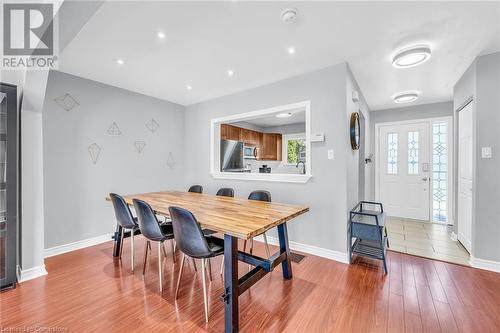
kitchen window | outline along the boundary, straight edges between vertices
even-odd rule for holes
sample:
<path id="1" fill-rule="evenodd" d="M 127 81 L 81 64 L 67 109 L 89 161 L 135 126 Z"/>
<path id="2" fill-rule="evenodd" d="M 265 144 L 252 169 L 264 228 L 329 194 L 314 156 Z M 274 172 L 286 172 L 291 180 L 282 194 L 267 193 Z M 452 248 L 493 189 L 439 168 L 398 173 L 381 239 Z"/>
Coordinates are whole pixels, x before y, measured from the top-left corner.
<path id="1" fill-rule="evenodd" d="M 284 157 L 283 160 L 283 164 L 295 166 L 298 162 L 306 162 L 306 136 L 304 132 L 299 134 L 291 134 L 283 136 L 283 151 L 282 153 Z"/>

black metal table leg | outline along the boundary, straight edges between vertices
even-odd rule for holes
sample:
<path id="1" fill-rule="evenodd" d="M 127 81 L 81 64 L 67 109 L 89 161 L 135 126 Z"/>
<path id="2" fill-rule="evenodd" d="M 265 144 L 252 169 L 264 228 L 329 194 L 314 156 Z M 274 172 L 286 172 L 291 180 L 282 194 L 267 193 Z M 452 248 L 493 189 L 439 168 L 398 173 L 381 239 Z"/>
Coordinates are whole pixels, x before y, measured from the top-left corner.
<path id="1" fill-rule="evenodd" d="M 239 328 L 239 312 L 238 301 L 239 293 L 238 288 L 239 284 L 238 275 L 238 255 L 237 238 L 226 234 L 224 237 L 224 280 L 225 290 L 224 294 L 225 310 L 225 333 L 238 332 Z"/>
<path id="2" fill-rule="evenodd" d="M 122 231 L 122 227 L 118 224 L 117 223 L 117 227 L 113 237 L 114 240 L 113 257 L 119 257 L 120 255 L 120 250 L 122 245 L 121 242 L 121 238 L 120 236 Z"/>
<path id="3" fill-rule="evenodd" d="M 283 277 L 285 279 L 291 279 L 292 277 L 292 270 L 290 256 L 290 251 L 288 239 L 287 227 L 286 223 L 281 223 L 283 224 L 278 225 L 278 231 L 280 247 L 280 253 L 286 253 L 286 256 L 285 261 L 284 259 L 282 263 Z"/>

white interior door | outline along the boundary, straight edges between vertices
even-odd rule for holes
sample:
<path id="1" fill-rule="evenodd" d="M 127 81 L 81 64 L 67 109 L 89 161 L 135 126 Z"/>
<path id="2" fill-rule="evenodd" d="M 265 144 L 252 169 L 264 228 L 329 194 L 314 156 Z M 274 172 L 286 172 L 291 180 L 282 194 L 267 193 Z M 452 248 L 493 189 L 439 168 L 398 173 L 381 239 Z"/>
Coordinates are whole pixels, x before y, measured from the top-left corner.
<path id="1" fill-rule="evenodd" d="M 472 150 L 473 146 L 472 135 L 473 112 L 472 101 L 458 113 L 459 117 L 459 134 L 458 179 L 458 239 L 470 253 L 471 249 L 472 225 L 472 203 L 473 185 L 472 168 L 473 154 Z"/>
<path id="2" fill-rule="evenodd" d="M 429 122 L 418 122 L 420 123 L 389 125 L 380 127 L 379 144 L 379 151 L 380 155 L 378 168 L 379 176 L 379 197 L 385 209 L 390 216 L 409 218 L 429 221 L 430 208 L 430 197 L 429 193 L 430 179 Z"/>

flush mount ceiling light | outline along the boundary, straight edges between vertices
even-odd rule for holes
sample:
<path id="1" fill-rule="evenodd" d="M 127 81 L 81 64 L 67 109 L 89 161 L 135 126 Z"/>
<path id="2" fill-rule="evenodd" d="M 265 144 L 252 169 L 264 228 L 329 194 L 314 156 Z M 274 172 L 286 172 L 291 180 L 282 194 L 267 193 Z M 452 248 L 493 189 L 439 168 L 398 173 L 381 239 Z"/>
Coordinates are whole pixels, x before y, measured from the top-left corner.
<path id="1" fill-rule="evenodd" d="M 288 51 L 288 53 L 292 55 L 295 54 L 296 51 L 294 47 L 289 47 L 287 51 Z"/>
<path id="2" fill-rule="evenodd" d="M 287 118 L 292 116 L 292 113 L 290 112 L 286 113 L 282 113 L 276 114 L 276 117 L 279 118 Z"/>
<path id="3" fill-rule="evenodd" d="M 156 32 L 156 35 L 158 39 L 163 39 L 167 36 L 166 35 L 163 31 L 160 31 Z"/>
<path id="4" fill-rule="evenodd" d="M 119 65 L 124 65 L 125 63 L 126 62 L 122 59 L 120 58 L 116 60 L 116 63 Z"/>
<path id="5" fill-rule="evenodd" d="M 298 12 L 297 8 L 285 8 L 280 13 L 282 21 L 286 23 L 291 23 L 295 21 L 297 17 L 298 13 Z"/>
<path id="6" fill-rule="evenodd" d="M 405 103 L 409 103 L 414 101 L 418 99 L 418 93 L 414 92 L 410 92 L 408 93 L 404 93 L 398 94 L 393 97 L 394 102 L 400 104 Z"/>
<path id="7" fill-rule="evenodd" d="M 394 67 L 399 68 L 407 68 L 415 66 L 423 63 L 430 59 L 431 54 L 431 50 L 429 46 L 423 45 L 417 45 L 419 46 L 414 46 L 410 48 L 407 48 L 398 52 L 393 58 L 392 63 Z"/>
<path id="8" fill-rule="evenodd" d="M 191 85 L 187 85 L 186 88 L 188 90 L 192 90 L 192 86 Z"/>
<path id="9" fill-rule="evenodd" d="M 234 71 L 230 69 L 227 71 L 227 75 L 231 77 L 232 76 L 234 75 Z"/>

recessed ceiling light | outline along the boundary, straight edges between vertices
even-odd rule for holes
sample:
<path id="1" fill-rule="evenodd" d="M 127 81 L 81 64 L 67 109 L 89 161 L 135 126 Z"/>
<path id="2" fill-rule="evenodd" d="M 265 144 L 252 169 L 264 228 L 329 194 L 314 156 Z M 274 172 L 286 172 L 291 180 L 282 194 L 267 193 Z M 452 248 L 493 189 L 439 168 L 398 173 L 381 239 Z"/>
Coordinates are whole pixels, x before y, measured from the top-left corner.
<path id="1" fill-rule="evenodd" d="M 234 75 L 234 71 L 230 69 L 227 71 L 227 75 L 229 76 L 233 76 Z"/>
<path id="2" fill-rule="evenodd" d="M 126 63 L 125 62 L 123 59 L 120 58 L 116 60 L 116 62 L 118 65 L 122 65 Z"/>
<path id="3" fill-rule="evenodd" d="M 431 54 L 431 50 L 429 46 L 421 45 L 417 45 L 419 46 L 414 46 L 410 48 L 407 48 L 398 52 L 393 58 L 392 63 L 394 67 L 399 68 L 407 68 L 415 66 L 421 64 L 425 62 L 430 58 Z"/>
<path id="4" fill-rule="evenodd" d="M 288 49 L 288 53 L 291 54 L 295 54 L 296 51 L 294 47 L 289 47 Z"/>
<path id="5" fill-rule="evenodd" d="M 298 12 L 297 8 L 286 8 L 281 11 L 281 18 L 283 22 L 288 23 L 292 23 L 297 18 Z"/>
<path id="6" fill-rule="evenodd" d="M 164 39 L 166 36 L 166 34 L 162 31 L 158 31 L 156 34 L 159 39 Z"/>
<path id="7" fill-rule="evenodd" d="M 418 99 L 419 95 L 415 92 L 410 92 L 412 93 L 402 93 L 394 96 L 393 98 L 394 102 L 399 104 L 403 103 L 407 103 L 412 102 Z"/>
<path id="8" fill-rule="evenodd" d="M 192 90 L 192 86 L 191 85 L 187 85 L 186 88 L 188 90 Z"/>
<path id="9" fill-rule="evenodd" d="M 292 113 L 290 112 L 286 113 L 282 113 L 276 114 L 276 117 L 279 118 L 287 118 L 292 116 Z"/>

